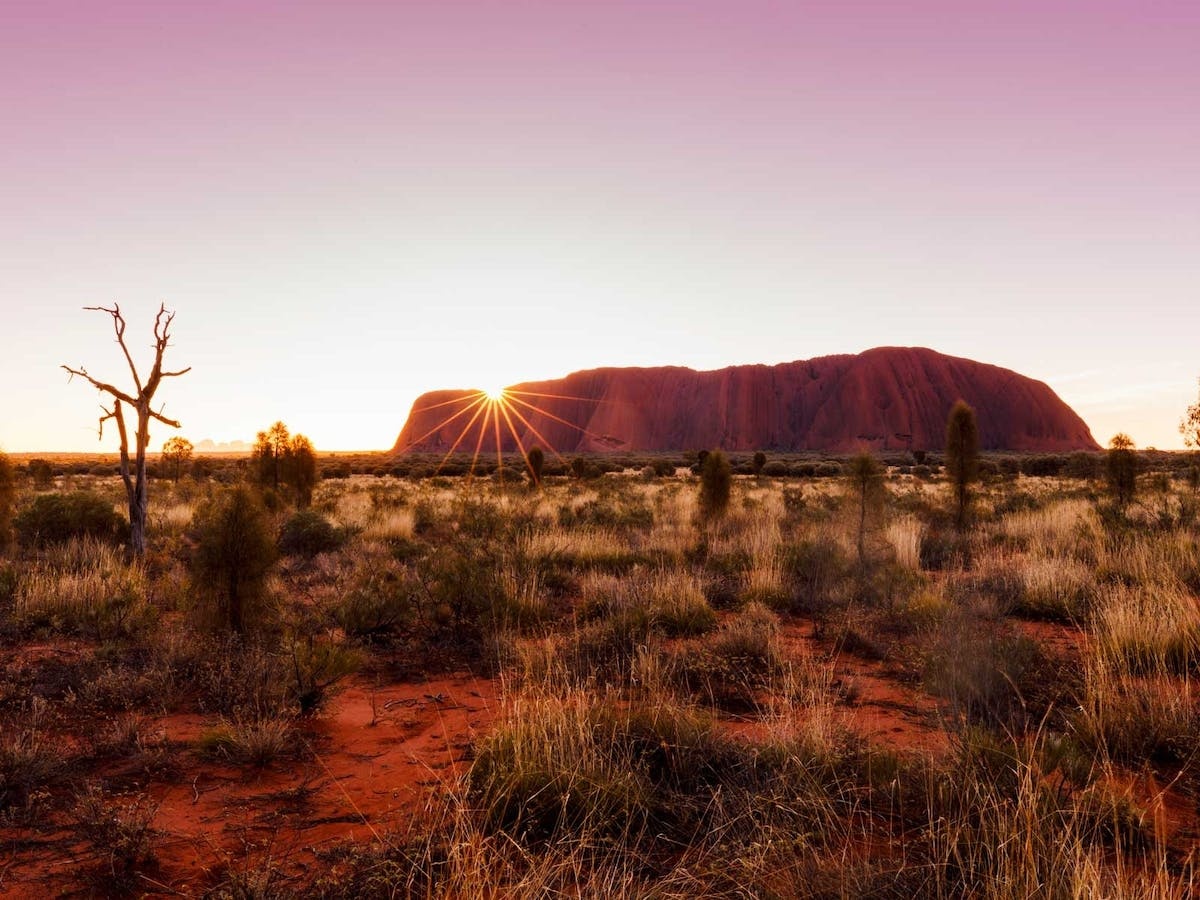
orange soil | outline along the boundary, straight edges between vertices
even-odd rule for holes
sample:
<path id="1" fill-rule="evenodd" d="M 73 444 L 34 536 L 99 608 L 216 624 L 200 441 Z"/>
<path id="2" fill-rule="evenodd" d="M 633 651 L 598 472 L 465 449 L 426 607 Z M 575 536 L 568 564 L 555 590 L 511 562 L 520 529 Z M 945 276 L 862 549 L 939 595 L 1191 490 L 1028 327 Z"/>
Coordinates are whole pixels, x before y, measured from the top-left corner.
<path id="1" fill-rule="evenodd" d="M 232 873 L 253 871 L 266 860 L 285 876 L 312 878 L 324 868 L 317 855 L 345 841 L 368 842 L 402 835 L 431 799 L 464 770 L 472 742 L 489 728 L 499 713 L 500 682 L 463 675 L 422 682 L 375 686 L 365 677 L 354 678 L 332 700 L 327 711 L 304 727 L 301 753 L 261 769 L 230 766 L 198 754 L 197 739 L 216 720 L 198 715 L 171 715 L 152 722 L 173 749 L 183 777 L 153 780 L 148 791 L 159 805 L 154 820 L 156 865 L 142 889 L 192 896 Z M 941 754 L 950 742 L 939 718 L 939 701 L 916 686 L 903 682 L 883 664 L 843 652 L 833 657 L 835 684 L 851 727 L 875 746 L 911 752 Z M 6 858 L 0 858 L 0 896 L 44 897 L 79 889 L 81 873 L 102 871 L 104 861 L 74 833 L 66 816 L 63 821 L 41 825 L 36 834 L 11 828 L 0 831 Z M 1120 784 L 1147 813 L 1151 826 L 1177 848 L 1196 847 L 1197 819 L 1195 799 L 1145 772 Z M 1067 660 L 1077 657 L 1085 636 L 1069 626 L 1020 621 L 1018 628 Z M 792 656 L 825 659 L 834 648 L 817 638 L 809 620 L 789 620 L 783 625 L 782 640 Z M 764 726 L 750 718 L 728 715 L 723 723 L 731 733 L 754 739 Z"/>
<path id="2" fill-rule="evenodd" d="M 196 715 L 167 716 L 155 722 L 172 745 L 187 744 L 183 779 L 150 785 L 150 793 L 158 807 L 154 820 L 157 867 L 143 889 L 194 896 L 229 872 L 247 872 L 266 860 L 287 875 L 311 873 L 316 853 L 344 841 L 365 841 L 402 831 L 432 791 L 461 772 L 470 743 L 494 718 L 497 708 L 497 682 L 464 675 L 419 683 L 386 685 L 377 689 L 362 679 L 354 681 L 331 702 L 329 711 L 304 730 L 300 759 L 281 760 L 261 770 L 226 766 L 195 753 L 196 739 L 214 720 Z M 0 894 L 15 897 L 40 897 L 63 894 L 78 884 L 80 870 L 102 871 L 105 861 L 79 841 L 66 821 L 6 861 L 0 873 Z M 29 839 L 9 828 L 1 836 L 7 841 Z"/>

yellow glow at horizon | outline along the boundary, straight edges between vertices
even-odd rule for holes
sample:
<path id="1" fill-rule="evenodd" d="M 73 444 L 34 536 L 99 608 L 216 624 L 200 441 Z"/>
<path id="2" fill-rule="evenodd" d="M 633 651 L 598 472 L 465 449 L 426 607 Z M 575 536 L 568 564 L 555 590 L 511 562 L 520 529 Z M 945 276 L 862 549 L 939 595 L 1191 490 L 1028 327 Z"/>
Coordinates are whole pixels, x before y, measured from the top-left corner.
<path id="1" fill-rule="evenodd" d="M 493 386 L 487 387 L 481 389 L 487 400 L 493 403 L 501 401 L 505 396 L 506 388 Z"/>

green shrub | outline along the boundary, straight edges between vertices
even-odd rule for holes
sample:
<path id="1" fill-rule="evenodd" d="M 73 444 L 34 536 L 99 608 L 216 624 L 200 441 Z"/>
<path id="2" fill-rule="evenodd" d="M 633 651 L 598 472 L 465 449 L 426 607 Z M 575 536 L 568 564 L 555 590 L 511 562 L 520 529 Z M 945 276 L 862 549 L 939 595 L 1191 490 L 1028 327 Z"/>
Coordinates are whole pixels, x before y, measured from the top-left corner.
<path id="1" fill-rule="evenodd" d="M 112 502 L 97 494 L 85 490 L 69 493 L 53 493 L 40 495 L 16 517 L 15 525 L 21 543 L 27 546 L 42 547 L 76 538 L 90 537 L 115 544 L 124 543 L 128 538 L 129 526 L 122 516 L 115 511 Z"/>
<path id="2" fill-rule="evenodd" d="M 296 513 L 285 522 L 279 536 L 278 547 L 282 554 L 300 556 L 310 559 L 320 553 L 331 552 L 339 548 L 343 541 L 343 534 L 326 518 L 317 511 L 310 509 L 304 509 Z"/>
<path id="3" fill-rule="evenodd" d="M 197 545 L 191 561 L 193 580 L 200 594 L 215 600 L 219 620 L 234 633 L 243 633 L 260 618 L 268 574 L 276 558 L 276 548 L 269 519 L 260 499 L 250 488 L 240 485 L 216 494 L 196 512 L 193 522 L 194 537 Z"/>
<path id="4" fill-rule="evenodd" d="M 711 521 L 724 515 L 729 505 L 732 483 L 732 471 L 729 462 L 721 451 L 715 450 L 705 455 L 701 464 L 699 507 L 702 520 Z"/>
<path id="5" fill-rule="evenodd" d="M 15 469 L 6 455 L 0 451 L 0 549 L 6 547 L 12 538 L 11 528 L 16 498 Z"/>

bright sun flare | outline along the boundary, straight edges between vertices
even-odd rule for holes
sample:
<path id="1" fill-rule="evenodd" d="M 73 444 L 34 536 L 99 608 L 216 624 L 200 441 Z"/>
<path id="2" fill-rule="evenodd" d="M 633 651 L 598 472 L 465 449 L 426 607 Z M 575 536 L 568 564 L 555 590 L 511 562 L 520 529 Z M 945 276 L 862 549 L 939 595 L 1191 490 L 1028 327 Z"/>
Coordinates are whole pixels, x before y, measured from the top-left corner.
<path id="1" fill-rule="evenodd" d="M 481 390 L 489 401 L 496 402 L 504 398 L 505 394 L 505 388 L 501 387 L 488 387 Z"/>

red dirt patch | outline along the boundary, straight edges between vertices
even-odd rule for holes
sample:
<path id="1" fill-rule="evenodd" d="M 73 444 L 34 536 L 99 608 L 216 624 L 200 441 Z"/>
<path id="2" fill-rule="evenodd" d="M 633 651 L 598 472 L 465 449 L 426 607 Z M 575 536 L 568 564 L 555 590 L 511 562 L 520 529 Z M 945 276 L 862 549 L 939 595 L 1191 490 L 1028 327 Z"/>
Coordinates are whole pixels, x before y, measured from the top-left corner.
<path id="1" fill-rule="evenodd" d="M 249 872 L 268 864 L 288 875 L 301 876 L 313 870 L 316 853 L 346 840 L 368 841 L 403 828 L 430 793 L 462 772 L 472 742 L 497 714 L 498 682 L 464 674 L 425 682 L 374 686 L 359 677 L 333 699 L 325 713 L 302 727 L 300 758 L 277 761 L 262 769 L 230 766 L 199 755 L 195 740 L 216 720 L 195 715 L 165 716 L 152 724 L 173 746 L 185 745 L 180 763 L 185 775 L 168 783 L 151 781 L 147 790 L 158 806 L 154 819 L 156 868 L 142 890 L 191 895 L 235 872 Z M 9 858 L 0 874 L 0 892 L 13 897 L 58 896 L 77 888 L 80 871 L 103 870 L 104 861 L 64 822 L 32 838 L 27 830 L 7 829 L 0 835 L 9 846 Z"/>

